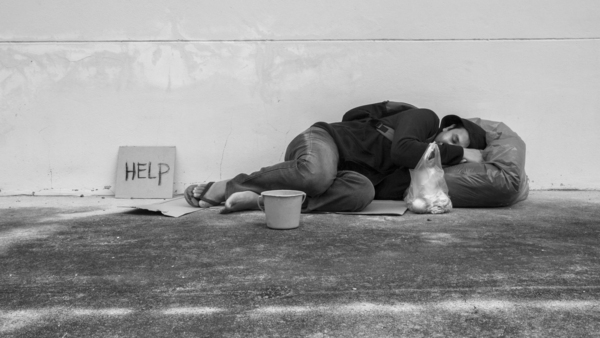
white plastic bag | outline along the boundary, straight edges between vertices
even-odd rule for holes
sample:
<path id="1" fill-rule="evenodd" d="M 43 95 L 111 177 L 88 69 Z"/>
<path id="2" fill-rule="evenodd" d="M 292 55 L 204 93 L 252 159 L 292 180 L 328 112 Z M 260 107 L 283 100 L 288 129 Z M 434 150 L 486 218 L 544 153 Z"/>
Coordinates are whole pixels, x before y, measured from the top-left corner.
<path id="1" fill-rule="evenodd" d="M 410 170 L 411 180 L 409 188 L 405 191 L 404 200 L 412 212 L 422 214 L 426 213 L 437 214 L 449 212 L 452 208 L 452 204 L 448 194 L 448 188 L 444 178 L 444 171 L 441 164 L 439 148 L 436 143 L 431 143 L 423 155 L 415 168 Z"/>

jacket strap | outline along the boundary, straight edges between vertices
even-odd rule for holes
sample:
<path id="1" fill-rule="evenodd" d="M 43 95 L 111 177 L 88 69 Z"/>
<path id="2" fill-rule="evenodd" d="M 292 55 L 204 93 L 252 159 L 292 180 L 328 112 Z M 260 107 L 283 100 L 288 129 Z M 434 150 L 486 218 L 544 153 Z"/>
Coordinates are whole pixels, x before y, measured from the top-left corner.
<path id="1" fill-rule="evenodd" d="M 381 122 L 377 122 L 377 123 L 375 126 L 376 130 L 385 137 L 391 141 L 393 141 L 394 133 L 395 132 L 394 129 L 389 127 L 385 125 Z"/>

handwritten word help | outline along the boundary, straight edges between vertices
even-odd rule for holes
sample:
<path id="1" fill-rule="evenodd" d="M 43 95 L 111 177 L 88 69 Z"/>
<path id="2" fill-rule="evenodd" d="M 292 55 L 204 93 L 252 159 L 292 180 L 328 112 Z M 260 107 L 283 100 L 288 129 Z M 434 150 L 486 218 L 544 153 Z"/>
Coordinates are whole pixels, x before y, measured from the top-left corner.
<path id="1" fill-rule="evenodd" d="M 130 167 L 130 162 L 125 162 L 125 181 L 128 181 L 131 173 L 131 180 L 140 179 L 158 179 L 157 183 L 160 186 L 162 182 L 162 176 L 166 174 L 170 171 L 170 166 L 165 163 L 158 163 L 158 165 L 153 166 L 152 162 L 143 163 L 137 162 L 132 162 Z M 157 174 L 159 176 L 152 176 L 154 171 L 155 175 Z"/>

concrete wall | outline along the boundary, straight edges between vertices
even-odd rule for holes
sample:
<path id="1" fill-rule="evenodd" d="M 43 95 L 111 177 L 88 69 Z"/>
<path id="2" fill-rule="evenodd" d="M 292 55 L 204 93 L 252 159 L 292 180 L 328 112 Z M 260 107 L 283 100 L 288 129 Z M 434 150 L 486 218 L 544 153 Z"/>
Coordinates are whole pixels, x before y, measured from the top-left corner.
<path id="1" fill-rule="evenodd" d="M 288 141 L 315 121 L 338 121 L 343 113 L 354 106 L 386 100 L 398 100 L 433 109 L 441 117 L 450 113 L 504 122 L 521 135 L 527 144 L 527 169 L 532 189 L 600 189 L 599 160 L 593 149 L 600 141 L 600 19 L 600 5 L 594 0 L 561 1 L 557 0 L 432 0 L 360 1 L 356 0 L 252 1 L 232 0 L 210 1 L 175 0 L 91 1 L 62 0 L 48 1 L 23 0 L 0 4 L 0 194 L 113 194 L 118 146 L 127 145 L 173 145 L 177 147 L 175 190 L 179 192 L 192 182 L 221 179 L 280 161 Z"/>

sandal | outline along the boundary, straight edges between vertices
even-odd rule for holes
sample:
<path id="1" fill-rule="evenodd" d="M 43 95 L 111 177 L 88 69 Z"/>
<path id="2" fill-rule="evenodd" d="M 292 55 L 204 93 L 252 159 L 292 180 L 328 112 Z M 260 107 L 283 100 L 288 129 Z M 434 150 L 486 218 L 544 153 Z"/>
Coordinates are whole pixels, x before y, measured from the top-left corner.
<path id="1" fill-rule="evenodd" d="M 215 182 L 208 182 L 206 186 L 198 199 L 205 202 L 209 203 L 212 206 L 217 206 L 221 204 L 221 203 L 205 197 L 204 196 Z"/>
<path id="2" fill-rule="evenodd" d="M 190 187 L 194 187 L 196 186 L 191 186 L 184 192 L 184 196 L 187 202 L 191 205 L 197 207 L 199 207 L 198 201 L 202 201 L 206 202 L 212 206 L 217 206 L 221 204 L 221 203 L 213 200 L 206 197 L 204 197 L 210 188 L 214 183 L 215 182 L 210 182 L 206 184 L 206 185 L 200 196 L 197 198 L 193 197 L 193 193 L 192 192 L 193 188 L 189 192 L 187 191 Z"/>

